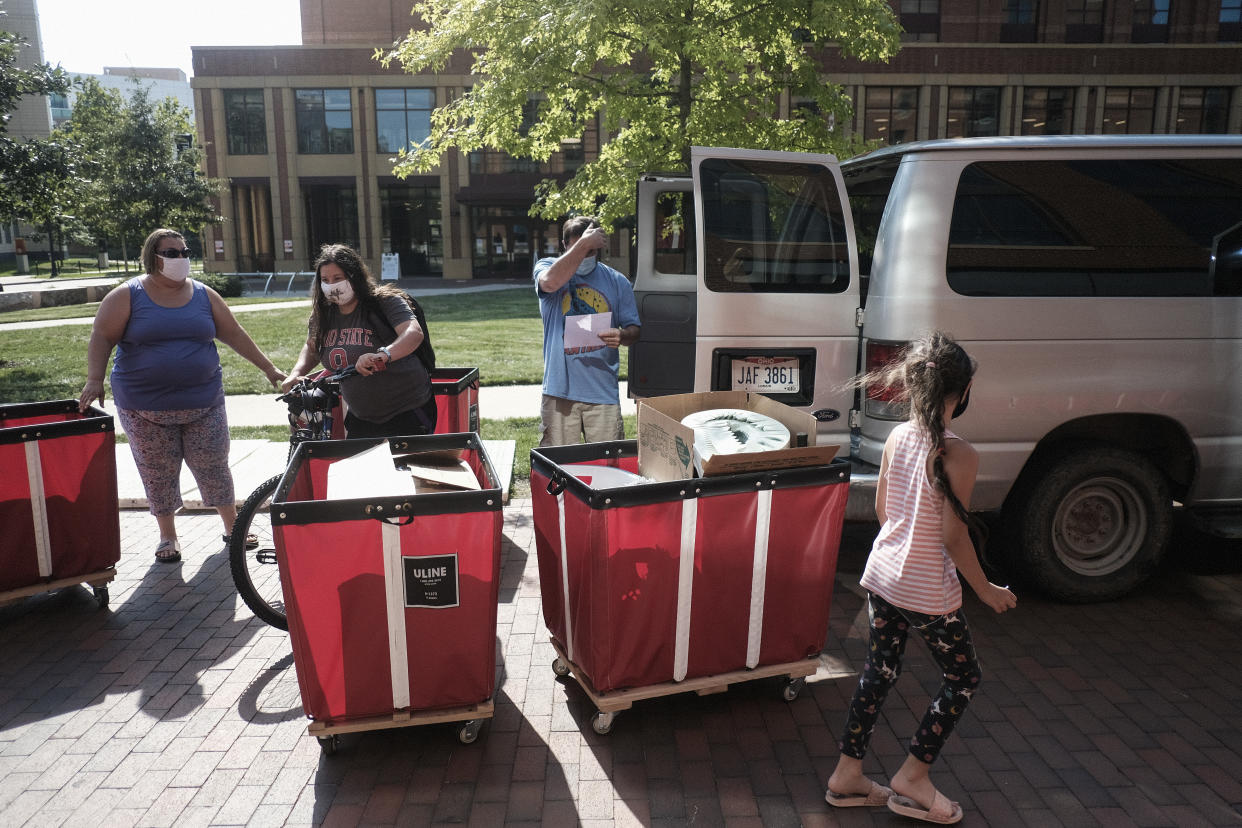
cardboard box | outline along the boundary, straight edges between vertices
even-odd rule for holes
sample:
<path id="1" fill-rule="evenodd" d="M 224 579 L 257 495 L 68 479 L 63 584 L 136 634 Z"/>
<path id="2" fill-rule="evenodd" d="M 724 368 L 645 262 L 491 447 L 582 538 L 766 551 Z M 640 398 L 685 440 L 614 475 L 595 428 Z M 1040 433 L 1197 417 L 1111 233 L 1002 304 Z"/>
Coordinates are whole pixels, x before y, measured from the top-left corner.
<path id="1" fill-rule="evenodd" d="M 703 477 L 830 464 L 840 447 L 836 445 L 816 446 L 816 422 L 813 416 L 777 402 L 763 395 L 739 391 L 718 391 L 645 398 L 638 401 L 637 430 L 639 474 L 658 482 L 693 478 L 695 474 L 694 459 L 694 431 L 680 422 L 683 418 L 698 411 L 720 408 L 743 409 L 774 418 L 789 429 L 792 442 L 805 433 L 807 446 L 772 451 L 710 456 L 703 465 Z"/>

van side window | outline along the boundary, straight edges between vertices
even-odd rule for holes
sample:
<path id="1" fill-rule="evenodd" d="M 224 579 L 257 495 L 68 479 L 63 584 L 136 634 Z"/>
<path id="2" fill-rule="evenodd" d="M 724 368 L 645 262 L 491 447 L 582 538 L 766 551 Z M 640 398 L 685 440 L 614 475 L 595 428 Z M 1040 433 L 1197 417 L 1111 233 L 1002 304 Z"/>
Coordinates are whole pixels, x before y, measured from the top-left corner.
<path id="1" fill-rule="evenodd" d="M 982 162 L 967 166 L 959 180 L 951 223 L 946 270 L 951 289 L 972 296 L 1187 296 L 1242 295 L 1242 159 L 1204 159 L 1181 160 L 1143 159 L 1075 161 L 1022 161 Z"/>
<path id="2" fill-rule="evenodd" d="M 706 159 L 699 168 L 703 204 L 704 272 L 706 288 L 718 292 L 784 292 L 833 293 L 845 291 L 849 284 L 849 251 L 841 198 L 830 170 L 819 165 L 719 159 Z"/>
<path id="3" fill-rule="evenodd" d="M 654 269 L 657 274 L 695 274 L 696 242 L 694 228 L 695 219 L 692 194 L 687 192 L 664 192 L 657 197 L 655 221 L 656 237 L 655 243 Z"/>
<path id="4" fill-rule="evenodd" d="M 860 281 L 860 292 L 865 305 L 866 289 L 871 271 L 875 246 L 884 210 L 895 179 L 899 163 L 899 158 L 889 158 L 879 162 L 862 164 L 842 169 L 854 223 Z"/>

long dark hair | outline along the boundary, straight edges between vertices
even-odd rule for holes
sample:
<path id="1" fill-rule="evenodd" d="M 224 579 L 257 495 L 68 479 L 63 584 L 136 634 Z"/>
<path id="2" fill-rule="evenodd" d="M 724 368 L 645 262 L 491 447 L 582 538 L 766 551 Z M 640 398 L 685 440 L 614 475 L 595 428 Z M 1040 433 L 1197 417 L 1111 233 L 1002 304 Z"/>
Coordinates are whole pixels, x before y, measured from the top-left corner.
<path id="1" fill-rule="evenodd" d="M 314 263 L 315 275 L 310 288 L 310 295 L 313 303 L 310 321 L 310 331 L 317 351 L 322 349 L 327 323 L 333 313 L 338 312 L 336 306 L 327 300 L 321 289 L 321 272 L 324 265 L 331 263 L 340 267 L 347 277 L 361 306 L 372 315 L 384 315 L 379 301 L 385 296 L 402 296 L 401 290 L 395 286 L 377 283 L 363 260 L 352 247 L 342 244 L 323 245 Z"/>
<path id="2" fill-rule="evenodd" d="M 973 378 L 977 365 L 960 345 L 944 332 L 935 331 L 910 344 L 899 359 L 880 369 L 871 372 L 856 380 L 859 386 L 877 385 L 895 388 L 898 399 L 908 403 L 910 420 L 931 438 L 933 483 L 947 498 L 954 512 L 967 527 L 977 547 L 982 550 L 987 538 L 987 530 L 982 521 L 969 513 L 953 491 L 944 469 L 945 430 L 944 411 L 946 401 L 955 397 L 960 400 Z"/>

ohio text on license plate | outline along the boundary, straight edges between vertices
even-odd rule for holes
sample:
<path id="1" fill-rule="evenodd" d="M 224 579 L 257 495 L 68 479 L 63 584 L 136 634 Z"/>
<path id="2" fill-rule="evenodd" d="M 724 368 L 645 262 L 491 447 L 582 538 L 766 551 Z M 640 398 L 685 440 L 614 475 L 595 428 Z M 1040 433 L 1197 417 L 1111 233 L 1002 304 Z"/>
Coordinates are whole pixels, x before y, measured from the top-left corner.
<path id="1" fill-rule="evenodd" d="M 732 389 L 762 393 L 796 393 L 800 391 L 800 360 L 795 357 L 766 357 L 754 356 L 732 359 Z"/>

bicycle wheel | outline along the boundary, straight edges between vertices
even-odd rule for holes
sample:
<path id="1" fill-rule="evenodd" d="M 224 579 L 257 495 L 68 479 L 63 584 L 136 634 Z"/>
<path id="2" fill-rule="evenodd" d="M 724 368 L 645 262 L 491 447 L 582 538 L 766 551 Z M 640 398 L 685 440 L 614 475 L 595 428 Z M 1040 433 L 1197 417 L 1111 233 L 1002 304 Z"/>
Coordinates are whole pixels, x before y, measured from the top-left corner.
<path id="1" fill-rule="evenodd" d="M 271 500 L 282 476 L 278 475 L 266 481 L 254 490 L 240 509 L 229 540 L 229 557 L 233 580 L 240 595 L 245 603 L 259 619 L 276 628 L 287 631 L 288 626 L 276 558 L 276 553 L 269 511 Z M 250 533 L 258 539 L 258 546 L 247 549 L 246 538 Z"/>

